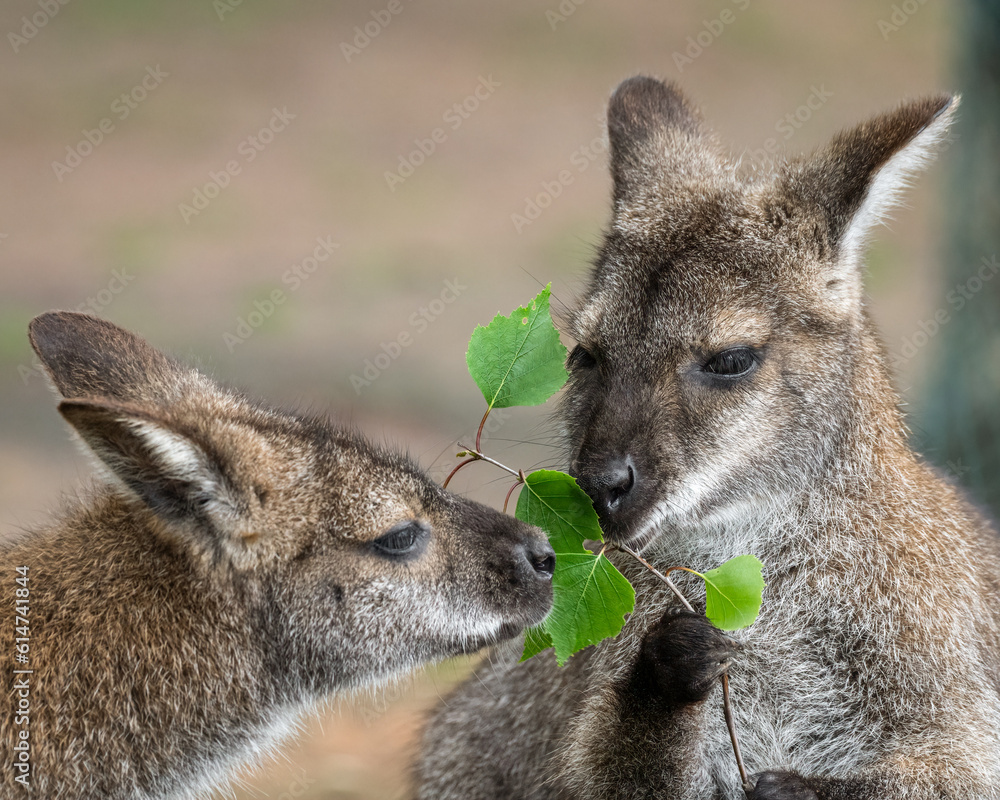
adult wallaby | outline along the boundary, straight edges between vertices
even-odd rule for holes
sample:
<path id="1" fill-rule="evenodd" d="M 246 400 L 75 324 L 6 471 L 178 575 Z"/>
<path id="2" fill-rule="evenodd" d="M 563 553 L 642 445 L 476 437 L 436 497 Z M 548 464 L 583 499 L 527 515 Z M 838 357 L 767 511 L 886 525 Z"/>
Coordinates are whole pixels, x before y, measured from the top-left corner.
<path id="1" fill-rule="evenodd" d="M 570 323 L 575 340 L 564 410 L 571 470 L 594 501 L 608 539 L 638 547 L 659 567 L 681 565 L 703 571 L 741 553 L 756 553 L 765 563 L 766 594 L 759 620 L 734 642 L 696 615 L 677 613 L 678 604 L 657 580 L 628 560 L 615 559 L 638 586 L 637 608 L 620 636 L 577 655 L 561 670 L 551 657 L 488 665 L 449 698 L 430 724 L 417 774 L 419 797 L 437 800 L 608 798 L 741 798 L 743 794 L 720 707 L 719 674 L 728 668 L 745 761 L 757 776 L 752 798 L 920 800 L 1000 798 L 1000 548 L 990 524 L 952 485 L 911 451 L 882 345 L 863 299 L 863 241 L 947 131 L 957 100 L 943 95 L 908 103 L 840 134 L 814 155 L 744 177 L 676 88 L 642 76 L 622 83 L 608 110 L 614 202 L 612 219 L 590 283 Z"/>
<path id="2" fill-rule="evenodd" d="M 0 546 L 3 569 L 0 598 L 11 638 L 17 613 L 27 658 L 17 662 L 12 639 L 0 651 L 8 707 L 0 717 L 1 797 L 76 800 L 188 797 L 208 790 L 245 762 L 253 762 L 291 728 L 302 713 L 336 690 L 376 685 L 429 661 L 477 650 L 540 620 L 551 605 L 552 550 L 540 532 L 493 510 L 445 492 L 404 457 L 367 444 L 354 433 L 320 420 L 270 409 L 214 384 L 196 370 L 183 368 L 131 333 L 92 316 L 59 312 L 41 315 L 30 323 L 30 341 L 63 397 L 59 409 L 112 479 L 51 524 Z"/>

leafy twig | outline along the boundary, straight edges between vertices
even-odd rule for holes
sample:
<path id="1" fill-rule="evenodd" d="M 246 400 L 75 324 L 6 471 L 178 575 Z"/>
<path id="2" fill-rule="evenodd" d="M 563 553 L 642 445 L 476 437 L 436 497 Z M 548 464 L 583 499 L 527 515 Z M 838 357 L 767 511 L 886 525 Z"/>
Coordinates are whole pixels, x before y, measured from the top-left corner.
<path id="1" fill-rule="evenodd" d="M 620 548 L 658 576 L 691 612 L 692 606 L 670 579 L 670 572 L 683 569 L 700 577 L 706 585 L 706 615 L 720 630 L 737 630 L 753 623 L 759 611 L 763 582 L 760 561 L 750 555 L 738 556 L 703 575 L 685 567 L 673 567 L 661 573 L 637 552 L 625 546 L 604 543 L 599 521 L 590 499 L 569 474 L 544 469 L 525 475 L 483 454 L 481 438 L 491 409 L 542 404 L 567 382 L 566 353 L 549 313 L 550 285 L 528 304 L 505 316 L 497 314 L 487 327 L 477 326 L 470 340 L 466 358 L 469 371 L 482 393 L 487 407 L 476 432 L 475 446 L 457 454 L 461 460 L 444 482 L 445 487 L 458 471 L 474 461 L 488 461 L 516 478 L 504 501 L 505 512 L 516 487 L 523 486 L 514 516 L 544 529 L 557 555 L 554 577 L 554 606 L 546 621 L 527 632 L 523 660 L 554 646 L 558 665 L 564 665 L 574 652 L 618 633 L 635 604 L 634 588 L 603 554 Z M 722 677 L 724 712 L 744 789 L 751 792 L 740 752 L 730 706 L 728 676 Z"/>

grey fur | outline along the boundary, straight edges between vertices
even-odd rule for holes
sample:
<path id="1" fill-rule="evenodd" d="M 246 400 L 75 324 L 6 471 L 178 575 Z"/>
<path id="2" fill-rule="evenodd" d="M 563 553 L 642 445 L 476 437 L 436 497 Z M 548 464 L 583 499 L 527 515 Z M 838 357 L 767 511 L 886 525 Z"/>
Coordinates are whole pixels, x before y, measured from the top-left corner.
<path id="1" fill-rule="evenodd" d="M 1000 553 L 992 525 L 952 486 L 911 451 L 881 343 L 862 297 L 862 243 L 946 131 L 958 99 L 942 96 L 911 102 L 841 134 L 816 154 L 747 178 L 725 155 L 678 89 L 649 78 L 633 78 L 618 88 L 608 108 L 614 200 L 611 224 L 589 285 L 570 323 L 577 342 L 563 412 L 571 470 L 596 501 L 607 536 L 639 546 L 659 566 L 682 565 L 703 571 L 741 553 L 756 553 L 765 563 L 766 597 L 759 621 L 742 633 L 728 672 L 746 761 L 761 777 L 755 799 L 965 800 L 1000 797 Z M 533 800 L 743 797 L 716 690 L 705 701 L 665 706 L 657 695 L 636 693 L 635 673 L 644 641 L 677 603 L 656 579 L 614 555 L 637 586 L 638 604 L 621 635 L 575 656 L 563 670 L 547 655 L 518 666 L 500 657 L 455 691 L 430 721 L 416 773 L 417 796 L 426 800 Z M 748 377 L 728 383 L 705 371 L 715 354 L 733 346 L 750 346 L 760 358 Z"/>
<path id="2" fill-rule="evenodd" d="M 109 480 L 52 523 L 2 546 L 0 600 L 9 620 L 15 610 L 15 566 L 29 567 L 30 723 L 18 723 L 9 709 L 0 716 L 0 797 L 127 800 L 199 796 L 226 779 L 234 769 L 257 760 L 294 727 L 300 716 L 335 691 L 377 686 L 429 661 L 466 653 L 503 639 L 544 616 L 551 602 L 551 549 L 539 530 L 442 490 L 404 457 L 377 447 L 326 421 L 273 410 L 215 385 L 201 374 L 174 363 L 137 337 L 109 323 L 80 314 L 49 313 L 31 322 L 31 341 L 64 399 L 58 408 L 95 455 Z M 390 530 L 415 523 L 415 550 L 389 555 L 375 543 Z M 30 733 L 30 792 L 15 781 L 14 746 L 24 729 Z M 0 653 L 6 695 L 14 700 L 12 641 Z"/>

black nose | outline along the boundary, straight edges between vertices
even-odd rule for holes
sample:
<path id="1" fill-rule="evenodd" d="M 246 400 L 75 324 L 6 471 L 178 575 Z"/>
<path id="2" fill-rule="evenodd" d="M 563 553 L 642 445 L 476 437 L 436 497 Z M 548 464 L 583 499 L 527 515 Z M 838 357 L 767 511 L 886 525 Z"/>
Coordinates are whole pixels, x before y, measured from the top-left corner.
<path id="1" fill-rule="evenodd" d="M 555 564 L 555 553 L 547 541 L 531 539 L 524 547 L 525 556 L 536 574 L 543 579 L 550 579 L 553 575 Z"/>
<path id="2" fill-rule="evenodd" d="M 634 488 L 638 479 L 638 474 L 635 466 L 630 456 L 626 456 L 609 460 L 605 466 L 605 470 L 589 481 L 587 489 L 594 503 L 596 509 L 601 516 L 611 515 L 620 510 L 622 506 Z"/>

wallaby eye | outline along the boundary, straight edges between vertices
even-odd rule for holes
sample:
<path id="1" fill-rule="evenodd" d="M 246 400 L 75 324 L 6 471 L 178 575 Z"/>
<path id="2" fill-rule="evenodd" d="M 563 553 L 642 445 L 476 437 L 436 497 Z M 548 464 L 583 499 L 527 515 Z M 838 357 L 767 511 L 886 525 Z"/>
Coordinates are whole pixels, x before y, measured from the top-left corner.
<path id="1" fill-rule="evenodd" d="M 710 357 L 702 366 L 703 371 L 719 377 L 730 379 L 736 379 L 744 377 L 750 374 L 759 362 L 759 358 L 755 350 L 749 347 L 739 346 L 726 349 Z"/>
<path id="2" fill-rule="evenodd" d="M 370 543 L 377 554 L 393 558 L 412 557 L 418 555 L 426 540 L 429 530 L 426 525 L 414 520 L 410 520 L 395 525 L 386 533 L 374 540 Z"/>
<path id="3" fill-rule="evenodd" d="M 577 344 L 570 353 L 567 360 L 567 365 L 569 369 L 576 369 L 587 370 L 592 369 L 597 366 L 597 361 L 593 354 L 581 345 Z"/>

